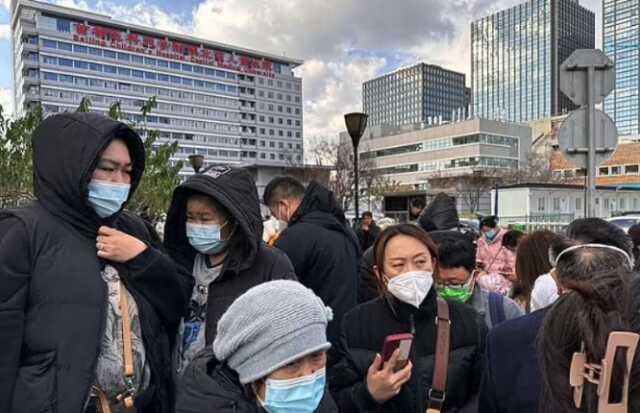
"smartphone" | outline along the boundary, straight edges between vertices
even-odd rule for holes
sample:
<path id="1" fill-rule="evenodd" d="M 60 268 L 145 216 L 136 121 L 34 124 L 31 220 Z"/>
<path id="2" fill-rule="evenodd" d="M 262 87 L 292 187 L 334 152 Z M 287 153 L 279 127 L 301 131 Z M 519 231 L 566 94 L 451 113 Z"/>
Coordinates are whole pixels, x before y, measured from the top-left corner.
<path id="1" fill-rule="evenodd" d="M 400 354 L 397 362 L 394 371 L 398 371 L 405 367 L 409 360 L 414 335 L 410 333 L 404 333 L 388 336 L 385 338 L 383 346 L 383 361 L 386 362 L 391 358 L 396 349 L 400 349 Z M 382 370 L 384 364 L 381 367 Z"/>

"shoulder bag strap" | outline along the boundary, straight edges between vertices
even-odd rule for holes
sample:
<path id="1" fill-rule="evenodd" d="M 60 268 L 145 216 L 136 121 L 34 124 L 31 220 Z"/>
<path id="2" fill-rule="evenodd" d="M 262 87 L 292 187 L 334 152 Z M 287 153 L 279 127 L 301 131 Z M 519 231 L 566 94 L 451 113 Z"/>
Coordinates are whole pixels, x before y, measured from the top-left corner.
<path id="1" fill-rule="evenodd" d="M 432 385 L 428 393 L 428 404 L 427 413 L 441 413 L 446 396 L 446 385 L 449 360 L 450 332 L 451 323 L 450 319 L 448 303 L 443 299 L 439 297 L 437 299 L 437 315 L 436 320 L 437 330 L 437 336 L 435 360 L 435 364 Z"/>
<path id="2" fill-rule="evenodd" d="M 128 388 L 128 391 L 122 395 L 122 400 L 127 408 L 133 407 L 133 396 L 134 388 L 133 384 L 134 368 L 132 342 L 131 324 L 129 314 L 129 308 L 128 295 L 124 284 L 120 281 L 120 304 L 122 315 L 123 352 L 124 370 L 125 382 Z"/>

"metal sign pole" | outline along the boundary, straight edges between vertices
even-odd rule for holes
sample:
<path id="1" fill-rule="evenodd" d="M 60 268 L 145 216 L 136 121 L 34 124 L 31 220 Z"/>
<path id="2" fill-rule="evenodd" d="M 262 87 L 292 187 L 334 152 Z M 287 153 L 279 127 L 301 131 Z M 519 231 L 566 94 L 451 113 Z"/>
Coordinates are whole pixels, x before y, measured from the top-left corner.
<path id="1" fill-rule="evenodd" d="M 596 159 L 595 124 L 595 109 L 593 84 L 595 67 L 589 66 L 587 70 L 587 88 L 588 104 L 587 111 L 588 117 L 587 121 L 588 141 L 588 168 L 587 191 L 587 197 L 586 201 L 587 205 L 587 218 L 596 216 L 595 211 L 595 204 L 594 200 L 595 192 Z"/>

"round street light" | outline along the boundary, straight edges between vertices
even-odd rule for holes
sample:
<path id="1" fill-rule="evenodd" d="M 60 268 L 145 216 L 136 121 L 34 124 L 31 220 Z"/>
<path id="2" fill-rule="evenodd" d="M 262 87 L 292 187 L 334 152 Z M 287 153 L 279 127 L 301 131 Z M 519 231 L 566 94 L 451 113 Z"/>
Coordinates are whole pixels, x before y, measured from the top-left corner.
<path id="1" fill-rule="evenodd" d="M 355 194 L 354 198 L 355 202 L 355 220 L 359 220 L 359 180 L 358 157 L 358 146 L 361 138 L 366 128 L 367 124 L 368 115 L 360 112 L 352 112 L 344 115 L 346 127 L 351 138 L 354 152 L 354 167 L 355 189 Z"/>

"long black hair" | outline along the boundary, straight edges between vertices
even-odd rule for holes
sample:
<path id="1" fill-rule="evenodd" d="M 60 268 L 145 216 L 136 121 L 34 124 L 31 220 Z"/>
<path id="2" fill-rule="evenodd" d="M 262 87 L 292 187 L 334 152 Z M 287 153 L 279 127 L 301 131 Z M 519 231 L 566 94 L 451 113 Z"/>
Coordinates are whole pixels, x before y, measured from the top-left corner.
<path id="1" fill-rule="evenodd" d="M 610 331 L 631 331 L 632 313 L 632 298 L 630 292 L 632 270 L 628 260 L 621 251 L 606 248 L 585 246 L 568 251 L 562 254 L 555 267 L 555 275 L 563 291 L 561 297 L 549 311 L 543 323 L 539 336 L 539 353 L 541 358 L 542 380 L 542 396 L 540 402 L 540 412 L 580 412 L 597 413 L 598 399 L 596 385 L 585 384 L 585 392 L 581 409 L 576 408 L 573 399 L 573 389 L 569 383 L 569 374 L 573 352 L 580 352 L 583 344 L 588 363 L 600 364 L 604 357 Z M 617 357 L 611 384 L 612 400 L 617 401 L 621 396 L 624 363 L 622 357 Z M 560 238 L 551 243 L 551 256 L 558 257 L 562 251 L 577 244 L 565 238 Z M 636 354 L 631 384 L 631 394 L 639 390 L 640 360 Z M 640 412 L 640 397 L 630 396 L 629 412 Z"/>

